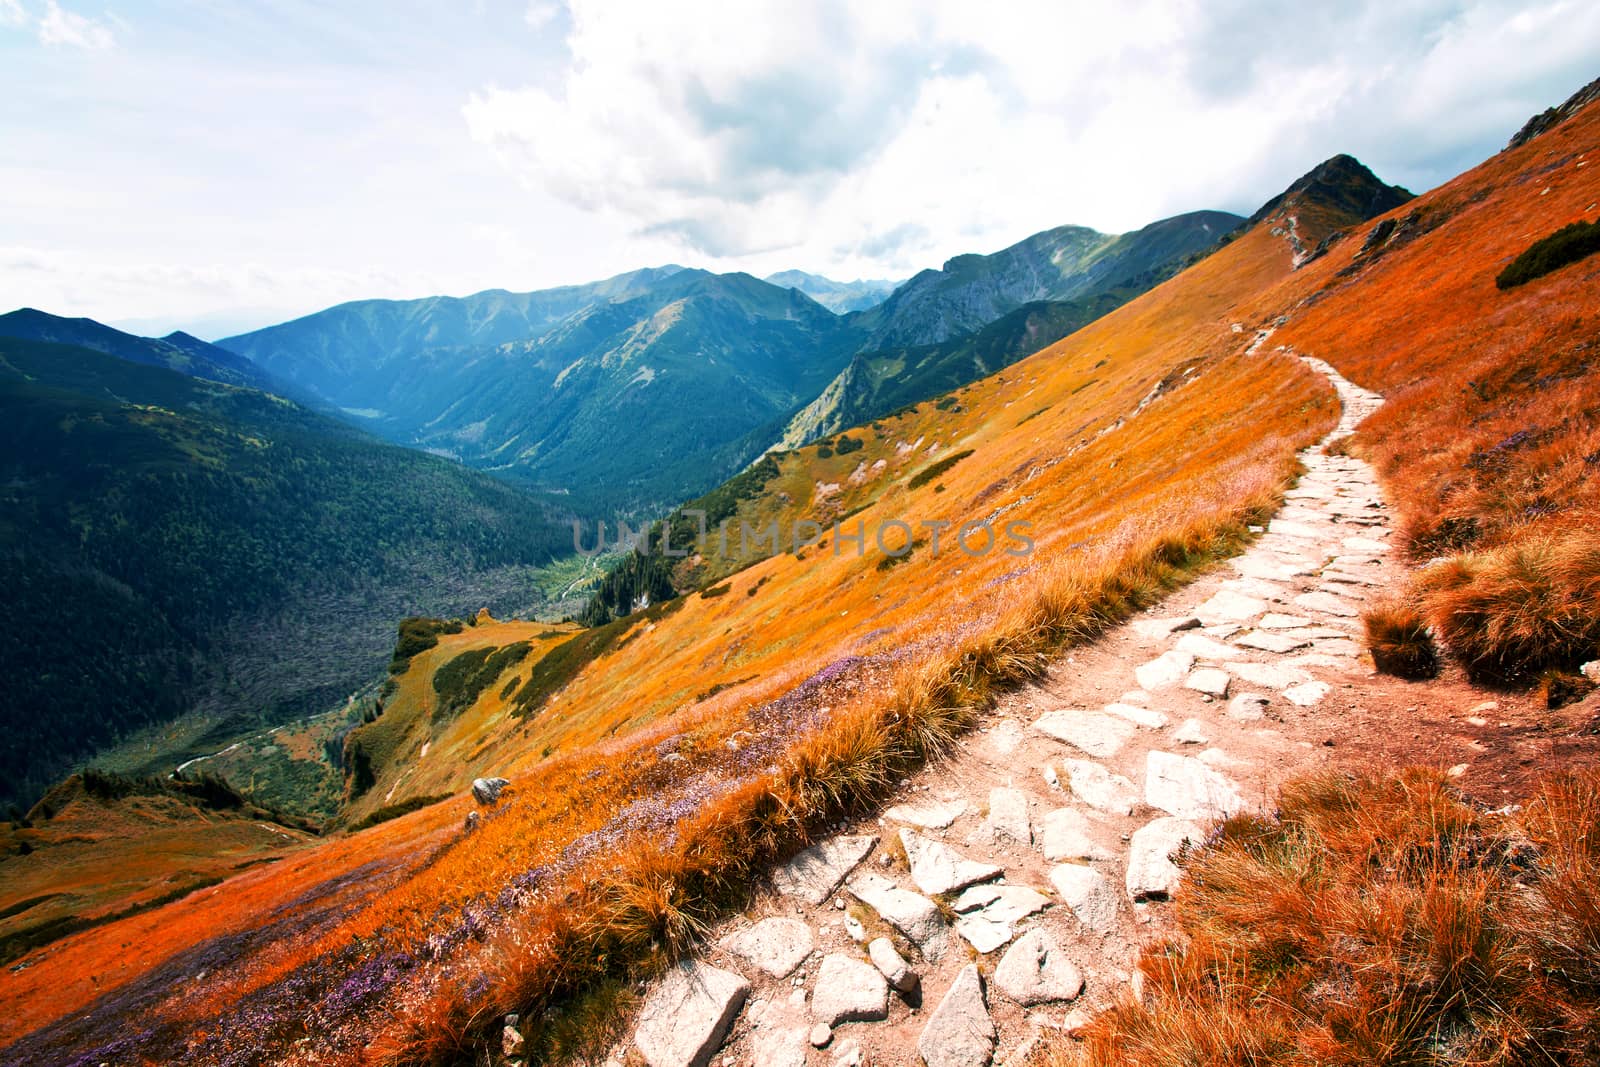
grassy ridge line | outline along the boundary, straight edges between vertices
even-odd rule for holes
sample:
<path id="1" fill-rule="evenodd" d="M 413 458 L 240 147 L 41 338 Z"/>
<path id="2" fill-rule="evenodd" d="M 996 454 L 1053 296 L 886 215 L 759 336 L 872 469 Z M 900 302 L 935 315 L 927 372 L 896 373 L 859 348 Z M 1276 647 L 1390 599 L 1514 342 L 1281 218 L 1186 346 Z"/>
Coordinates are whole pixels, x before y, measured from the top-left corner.
<path id="1" fill-rule="evenodd" d="M 1452 789 L 1441 772 L 1415 769 L 1356 781 L 1331 773 L 1287 784 L 1276 818 L 1234 817 L 1187 865 L 1186 883 L 1173 902 L 1180 936 L 1147 950 L 1140 964 L 1148 995 L 1112 1006 L 1079 1034 L 1082 1046 L 1063 1042 L 1050 1051 L 1054 1067 L 1152 1067 L 1173 1064 L 1367 1065 L 1572 1065 L 1592 1063 L 1600 1040 L 1600 979 L 1595 952 L 1600 936 L 1600 771 L 1546 778 L 1525 810 L 1484 812 Z"/>
<path id="2" fill-rule="evenodd" d="M 703 929 L 748 895 L 750 885 L 775 861 L 810 839 L 831 821 L 870 809 L 905 772 L 946 751 L 999 689 L 1037 677 L 1060 649 L 1091 639 L 1248 544 L 1248 526 L 1265 522 L 1282 501 L 1282 485 L 1240 502 L 1232 514 L 1193 521 L 1176 532 L 1151 536 L 1087 573 L 1062 566 L 1006 611 L 993 630 L 963 638 L 954 647 L 905 665 L 892 689 L 855 706 L 793 747 L 776 774 L 744 785 L 679 823 L 675 842 L 631 841 L 603 874 L 583 871 L 545 895 L 523 920 L 494 934 L 485 953 L 487 989 L 473 996 L 452 984 L 401 1007 L 394 1023 L 371 1045 L 371 1061 L 384 1064 L 445 1064 L 465 1061 L 495 1019 L 512 1011 L 543 1021 L 542 1041 L 557 1053 L 571 1029 L 563 1016 L 621 977 L 653 972 L 694 948 Z"/>

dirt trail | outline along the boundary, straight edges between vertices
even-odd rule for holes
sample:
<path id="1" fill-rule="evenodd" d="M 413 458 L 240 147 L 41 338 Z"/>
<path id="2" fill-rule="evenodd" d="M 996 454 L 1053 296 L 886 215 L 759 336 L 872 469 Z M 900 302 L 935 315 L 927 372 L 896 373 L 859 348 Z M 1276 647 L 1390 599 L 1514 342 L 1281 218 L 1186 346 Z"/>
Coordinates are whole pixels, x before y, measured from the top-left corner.
<path id="1" fill-rule="evenodd" d="M 1222 815 L 1270 806 L 1283 780 L 1330 760 L 1347 726 L 1373 725 L 1361 701 L 1392 680 L 1375 678 L 1359 640 L 1362 603 L 1401 577 L 1390 557 L 1390 524 L 1374 473 L 1363 461 L 1324 452 L 1382 403 L 1318 359 L 1304 359 L 1335 387 L 1344 407 L 1337 429 L 1301 455 L 1306 471 L 1282 509 L 1245 553 L 1099 640 L 1060 659 L 1042 682 L 1007 694 L 954 755 L 903 783 L 895 804 L 800 855 L 746 911 L 714 932 L 706 958 L 653 988 L 635 1038 L 655 1067 L 691 1062 L 694 1053 L 716 1048 L 714 1063 L 794 1067 L 859 1063 L 957 1065 L 1017 1062 L 1034 1041 L 1128 991 L 1141 947 L 1164 934 L 1163 908 L 1179 874 L 1168 855 Z M 920 980 L 909 996 L 885 984 L 867 948 L 883 936 Z M 736 1011 L 723 1037 L 716 1024 Z"/>

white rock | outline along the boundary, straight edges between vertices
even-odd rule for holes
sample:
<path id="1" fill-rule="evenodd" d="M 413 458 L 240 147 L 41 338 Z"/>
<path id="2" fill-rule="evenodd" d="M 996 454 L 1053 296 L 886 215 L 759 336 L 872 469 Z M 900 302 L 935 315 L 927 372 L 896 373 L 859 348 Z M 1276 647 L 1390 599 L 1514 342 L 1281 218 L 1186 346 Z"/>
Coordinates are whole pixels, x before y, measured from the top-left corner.
<path id="1" fill-rule="evenodd" d="M 1048 713 L 1033 723 L 1035 729 L 1070 744 L 1091 756 L 1108 757 L 1115 754 L 1134 732 L 1135 727 L 1126 719 L 1096 711 L 1070 709 Z"/>
<path id="2" fill-rule="evenodd" d="M 1343 539 L 1343 545 L 1350 553 L 1367 554 L 1387 553 L 1390 547 L 1386 542 L 1363 536 L 1348 536 Z"/>
<path id="3" fill-rule="evenodd" d="M 1000 721 L 985 735 L 982 747 L 984 754 L 993 762 L 1006 763 L 1026 739 L 1022 725 L 1013 719 L 1007 718 Z"/>
<path id="4" fill-rule="evenodd" d="M 1060 808 L 1046 814 L 1042 822 L 1040 838 L 1044 856 L 1051 861 L 1083 859 L 1111 859 L 1114 853 L 1097 839 L 1096 825 L 1083 813 L 1074 808 Z"/>
<path id="5" fill-rule="evenodd" d="M 1311 625 L 1311 620 L 1306 617 L 1275 613 L 1268 613 L 1258 620 L 1256 625 L 1259 629 L 1272 630 L 1292 629 Z"/>
<path id="6" fill-rule="evenodd" d="M 1242 680 L 1251 684 L 1280 690 L 1311 680 L 1311 676 L 1301 669 L 1281 663 L 1267 663 L 1239 662 L 1228 665 L 1230 672 Z"/>
<path id="7" fill-rule="evenodd" d="M 1323 591 L 1316 591 L 1295 596 L 1293 602 L 1304 609 L 1322 614 L 1353 618 L 1361 613 L 1357 605 L 1339 596 Z"/>
<path id="8" fill-rule="evenodd" d="M 918 894 L 902 889 L 890 880 L 874 873 L 866 872 L 852 878 L 847 885 L 849 891 L 914 943 L 932 960 L 942 954 L 942 941 L 946 926 L 934 902 Z"/>
<path id="9" fill-rule="evenodd" d="M 1198 608 L 1196 614 L 1207 624 L 1225 622 L 1245 622 L 1265 612 L 1268 606 L 1267 602 L 1232 590 L 1224 589 L 1215 594 Z"/>
<path id="10" fill-rule="evenodd" d="M 510 783 L 508 779 L 501 777 L 476 778 L 472 783 L 471 788 L 474 797 L 478 804 L 486 806 L 496 803 L 503 791 Z"/>
<path id="11" fill-rule="evenodd" d="M 839 954 L 829 954 L 821 963 L 812 995 L 811 1010 L 813 1018 L 830 1026 L 836 1026 L 843 1022 L 880 1020 L 887 1017 L 887 982 L 877 968 L 865 962 Z"/>
<path id="12" fill-rule="evenodd" d="M 1198 719 L 1191 718 L 1184 721 L 1173 735 L 1173 739 L 1176 743 L 1190 745 L 1203 745 L 1208 744 L 1210 739 L 1205 725 Z"/>
<path id="13" fill-rule="evenodd" d="M 804 990 L 796 990 L 788 1003 L 771 1003 L 758 1013 L 759 1002 L 753 1002 L 746 1011 L 752 1024 L 750 1048 L 752 1067 L 805 1067 L 810 1033 L 810 1026 Z"/>
<path id="14" fill-rule="evenodd" d="M 1174 632 L 1193 628 L 1199 625 L 1199 620 L 1188 615 L 1170 618 L 1158 619 L 1138 619 L 1133 621 L 1132 626 L 1136 633 L 1151 639 L 1165 638 Z"/>
<path id="15" fill-rule="evenodd" d="M 1198 660 L 1227 661 L 1242 658 L 1245 654 L 1238 649 L 1198 633 L 1190 633 L 1181 638 L 1175 647 L 1179 650 L 1190 654 Z"/>
<path id="16" fill-rule="evenodd" d="M 975 963 L 963 968 L 931 1016 L 918 1041 L 918 1050 L 927 1067 L 988 1067 L 997 1043 L 997 1034 L 985 1002 L 981 977 Z"/>
<path id="17" fill-rule="evenodd" d="M 902 992 L 911 992 L 919 983 L 918 976 L 895 948 L 888 938 L 881 937 L 873 940 L 868 946 L 870 959 L 891 986 Z"/>
<path id="18" fill-rule="evenodd" d="M 1243 693 L 1235 696 L 1228 702 L 1227 713 L 1230 717 L 1240 721 L 1255 721 L 1263 718 L 1265 709 L 1270 703 L 1269 697 L 1255 693 Z"/>
<path id="19" fill-rule="evenodd" d="M 1147 755 L 1145 797 L 1147 803 L 1180 818 L 1191 819 L 1219 818 L 1244 810 L 1246 805 L 1234 782 L 1197 759 L 1160 751 L 1152 751 Z"/>
<path id="20" fill-rule="evenodd" d="M 967 890 L 955 901 L 954 906 L 958 912 L 975 912 L 992 921 L 1004 923 L 1014 923 L 1041 910 L 1050 904 L 1050 898 L 1026 886 L 1004 885 L 973 887 Z"/>
<path id="21" fill-rule="evenodd" d="M 804 850 L 774 871 L 772 878 L 775 887 L 780 893 L 801 898 L 814 905 L 820 905 L 871 850 L 877 839 L 873 836 L 847 836 L 832 838 Z"/>
<path id="22" fill-rule="evenodd" d="M 912 880 L 925 894 L 936 895 L 955 891 L 978 882 L 990 880 L 1003 873 L 1000 867 L 966 859 L 944 844 L 908 829 L 901 829 L 900 836 L 907 855 Z"/>
<path id="23" fill-rule="evenodd" d="M 1586 662 L 1581 665 L 1579 669 L 1582 675 L 1589 680 L 1600 685 L 1600 660 Z"/>
<path id="24" fill-rule="evenodd" d="M 864 943 L 868 939 L 866 929 L 856 917 L 847 914 L 842 921 L 846 932 L 853 940 L 859 943 Z"/>
<path id="25" fill-rule="evenodd" d="M 1204 831 L 1195 823 L 1188 820 L 1167 817 L 1157 819 L 1136 831 L 1130 841 L 1126 879 L 1127 892 L 1134 901 L 1168 898 L 1181 879 L 1181 871 L 1171 858 L 1186 844 L 1198 845 L 1204 841 Z"/>
<path id="26" fill-rule="evenodd" d="M 1274 519 L 1268 523 L 1268 533 L 1304 540 L 1318 540 L 1323 536 L 1323 532 L 1303 523 L 1282 519 Z"/>
<path id="27" fill-rule="evenodd" d="M 809 1036 L 809 1043 L 816 1048 L 824 1048 L 830 1043 L 832 1036 L 832 1030 L 828 1024 L 818 1022 L 811 1030 Z M 805 1062 L 803 1056 L 801 1062 Z"/>
<path id="28" fill-rule="evenodd" d="M 650 995 L 641 1011 L 634 1042 L 650 1067 L 705 1067 L 715 1054 L 749 992 L 750 984 L 740 976 L 696 961 L 690 961 L 671 968 Z"/>
<path id="29" fill-rule="evenodd" d="M 1046 764 L 1041 768 L 1041 774 L 1047 785 L 1053 788 L 1060 788 L 1060 782 L 1059 777 L 1053 766 Z"/>
<path id="30" fill-rule="evenodd" d="M 997 835 L 1002 835 L 1025 845 L 1032 841 L 1026 794 L 1017 789 L 1008 787 L 995 787 L 990 789 L 988 822 Z"/>
<path id="31" fill-rule="evenodd" d="M 1084 760 L 1070 760 L 1065 763 L 1072 793 L 1085 803 L 1099 810 L 1124 815 L 1131 814 L 1140 799 L 1139 789 L 1129 779 L 1112 773 L 1098 763 Z"/>
<path id="32" fill-rule="evenodd" d="M 1176 650 L 1170 650 L 1153 660 L 1135 669 L 1135 675 L 1139 685 L 1144 690 L 1152 692 L 1168 688 L 1178 683 L 1187 673 L 1193 663 L 1193 656 Z"/>
<path id="33" fill-rule="evenodd" d="M 1009 924 L 992 920 L 979 913 L 961 917 L 955 924 L 956 932 L 967 941 L 982 955 L 992 952 L 1006 944 L 1012 938 L 1012 930 Z"/>
<path id="34" fill-rule="evenodd" d="M 1052 868 L 1050 878 L 1063 904 L 1069 907 L 1082 925 L 1103 934 L 1115 928 L 1119 904 L 1116 893 L 1111 883 L 1099 872 L 1089 866 L 1067 863 Z"/>
<path id="35" fill-rule="evenodd" d="M 1056 942 L 1041 930 L 1033 930 L 1024 935 L 1004 954 L 994 973 L 994 984 L 1010 999 L 1025 1007 L 1046 1003 L 1069 1001 L 1077 997 L 1084 987 L 1083 976 Z"/>
<path id="36" fill-rule="evenodd" d="M 795 970 L 812 951 L 814 942 L 810 927 L 800 920 L 782 917 L 764 919 L 723 939 L 719 947 L 774 978 L 785 978 Z"/>
<path id="37" fill-rule="evenodd" d="M 927 829 L 942 829 L 949 826 L 967 810 L 963 801 L 943 802 L 933 801 L 921 804 L 896 805 L 883 812 L 886 819 Z"/>
<path id="38" fill-rule="evenodd" d="M 1154 729 L 1163 728 L 1170 720 L 1166 714 L 1129 703 L 1124 700 L 1106 705 L 1104 709 L 1107 713 L 1127 720 L 1139 726 Z"/>
<path id="39" fill-rule="evenodd" d="M 831 1067 L 862 1067 L 864 1056 L 859 1044 L 853 1037 L 844 1041 L 836 1048 Z"/>
<path id="40" fill-rule="evenodd" d="M 1284 690 L 1283 695 L 1289 701 L 1299 706 L 1308 707 L 1316 705 L 1331 691 L 1332 687 L 1327 683 L 1319 681 L 1310 681 Z"/>
<path id="41" fill-rule="evenodd" d="M 1266 632 L 1257 630 L 1235 639 L 1238 646 L 1281 654 L 1287 653 L 1306 646 L 1308 642 L 1302 639 L 1297 639 L 1280 633 Z"/>
<path id="42" fill-rule="evenodd" d="M 1185 688 L 1218 698 L 1225 697 L 1231 680 L 1227 672 L 1217 668 L 1202 668 L 1192 671 L 1184 682 Z"/>

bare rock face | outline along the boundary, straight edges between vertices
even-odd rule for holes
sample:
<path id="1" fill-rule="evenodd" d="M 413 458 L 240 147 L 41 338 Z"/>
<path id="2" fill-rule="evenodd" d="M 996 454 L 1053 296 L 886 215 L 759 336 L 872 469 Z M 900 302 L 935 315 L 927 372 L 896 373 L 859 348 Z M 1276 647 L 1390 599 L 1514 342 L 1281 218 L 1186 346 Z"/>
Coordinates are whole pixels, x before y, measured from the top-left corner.
<path id="1" fill-rule="evenodd" d="M 671 969 L 648 998 L 640 1015 L 634 1042 L 650 1067 L 706 1067 L 716 1053 L 751 989 L 750 984 L 739 975 L 697 962 L 687 962 Z"/>
<path id="2" fill-rule="evenodd" d="M 502 777 L 476 778 L 472 784 L 471 789 L 475 800 L 481 805 L 487 806 L 496 803 L 506 787 L 510 784 L 509 780 Z"/>
<path id="3" fill-rule="evenodd" d="M 1054 1002 L 1071 1001 L 1084 989 L 1084 980 L 1078 969 L 1067 957 L 1058 944 L 1044 932 L 1036 929 L 1024 935 L 1005 953 L 994 973 L 995 984 L 1008 998 L 1025 1007 Z"/>
<path id="4" fill-rule="evenodd" d="M 772 877 L 775 888 L 781 893 L 800 898 L 814 905 L 820 904 L 828 898 L 844 879 L 866 856 L 877 842 L 873 836 L 833 837 L 804 850 L 775 870 Z"/>
<path id="5" fill-rule="evenodd" d="M 813 935 L 806 923 L 793 918 L 775 917 L 762 920 L 723 939 L 720 948 L 775 978 L 785 978 L 795 970 L 813 950 Z"/>
<path id="6" fill-rule="evenodd" d="M 918 1051 L 928 1067 L 988 1067 L 996 1046 L 998 1036 L 985 1001 L 982 981 L 976 964 L 968 964 L 959 974 L 930 1018 L 918 1041 Z"/>
<path id="7" fill-rule="evenodd" d="M 822 959 L 812 999 L 812 1015 L 815 1020 L 833 1027 L 845 1022 L 882 1020 L 887 1017 L 887 981 L 876 966 L 839 954 L 831 954 Z"/>

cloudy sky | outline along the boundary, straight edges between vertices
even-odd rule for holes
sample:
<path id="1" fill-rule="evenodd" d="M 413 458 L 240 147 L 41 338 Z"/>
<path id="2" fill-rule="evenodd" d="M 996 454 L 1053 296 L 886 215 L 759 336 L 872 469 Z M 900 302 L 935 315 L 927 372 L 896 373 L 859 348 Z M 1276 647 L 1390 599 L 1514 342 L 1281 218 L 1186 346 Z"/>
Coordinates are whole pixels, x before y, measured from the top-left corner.
<path id="1" fill-rule="evenodd" d="M 351 299 L 552 287 L 665 261 L 762 274 L 795 266 L 839 278 L 902 277 L 964 251 L 993 251 L 1042 228 L 1072 222 L 1116 232 L 1207 206 L 1247 213 L 1325 156 L 1348 150 L 1389 180 L 1424 190 L 1495 152 L 1525 119 L 1600 74 L 1600 6 L 1591 0 L 1287 3 L 1262 0 L 825 2 L 673 0 L 339 1 L 0 0 L 0 304 L 90 316 L 152 332 L 183 326 L 210 338 Z"/>

